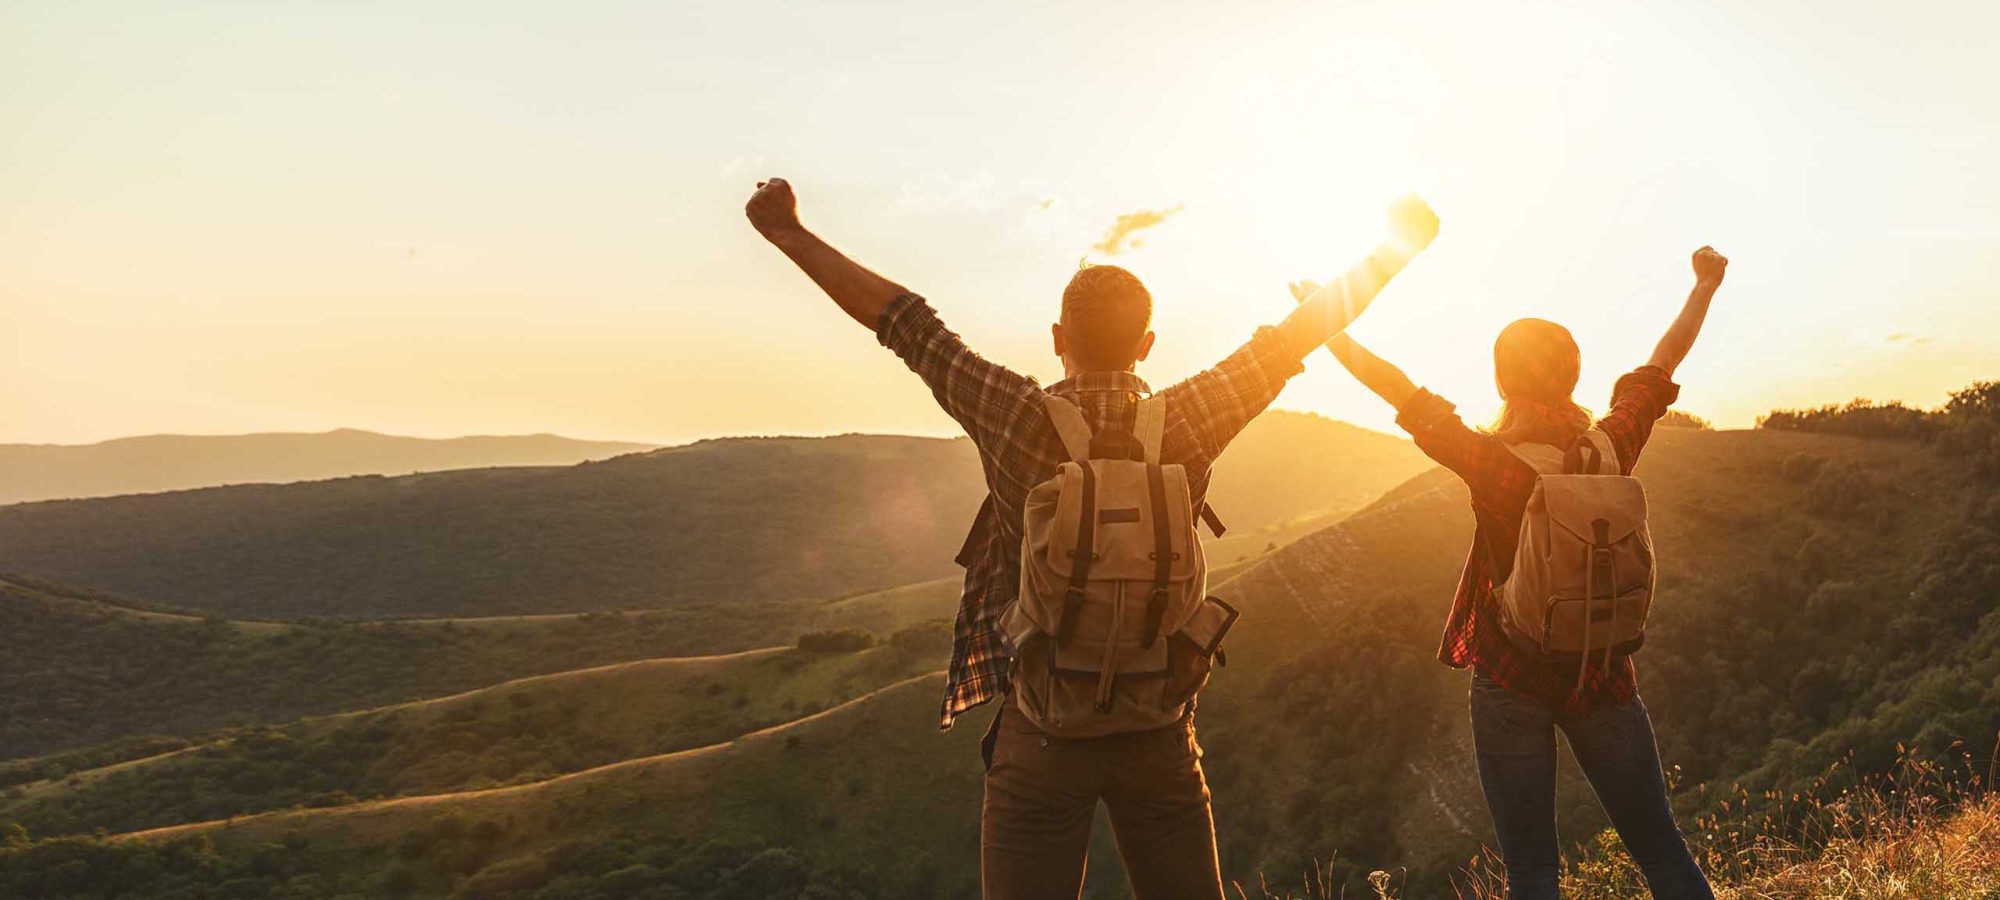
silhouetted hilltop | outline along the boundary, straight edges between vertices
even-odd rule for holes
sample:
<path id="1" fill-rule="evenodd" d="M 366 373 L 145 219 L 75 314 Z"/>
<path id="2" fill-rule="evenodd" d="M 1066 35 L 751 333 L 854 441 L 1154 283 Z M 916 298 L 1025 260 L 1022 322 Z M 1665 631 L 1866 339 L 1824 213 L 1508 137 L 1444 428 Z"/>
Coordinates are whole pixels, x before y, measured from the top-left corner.
<path id="1" fill-rule="evenodd" d="M 0 504 L 54 499 L 83 498 L 191 489 L 229 484 L 280 483 L 368 474 L 398 475 L 416 472 L 499 466 L 566 465 L 649 449 L 652 445 L 621 442 L 587 441 L 547 434 L 426 439 L 344 429 L 321 433 L 270 433 L 221 436 L 153 435 L 112 440 L 88 445 L 0 444 Z"/>

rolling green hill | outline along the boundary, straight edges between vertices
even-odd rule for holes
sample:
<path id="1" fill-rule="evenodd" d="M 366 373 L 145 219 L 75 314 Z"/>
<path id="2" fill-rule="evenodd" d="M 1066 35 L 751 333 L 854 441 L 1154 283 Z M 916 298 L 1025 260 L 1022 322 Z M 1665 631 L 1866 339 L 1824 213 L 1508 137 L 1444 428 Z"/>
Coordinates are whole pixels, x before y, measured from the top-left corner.
<path id="1" fill-rule="evenodd" d="M 908 723 L 931 717 L 942 676 L 917 677 L 789 724 L 707 747 L 622 762 L 549 781 L 436 797 L 415 797 L 238 819 L 227 827 L 167 829 L 126 840 L 60 839 L 27 846 L 0 844 L 0 890 L 74 897 L 73 883 L 157 896 L 179 889 L 234 887 L 240 897 L 281 884 L 295 895 L 629 898 L 688 896 L 747 898 L 794 896 L 854 898 L 961 897 L 976 893 L 978 774 L 977 729 L 960 729 L 945 737 Z M 842 858 L 828 857 L 829 844 L 844 847 Z"/>
<path id="2" fill-rule="evenodd" d="M 189 609 L 264 618 L 504 615 L 818 598 L 885 589 L 955 575 L 952 559 L 984 491 L 969 441 L 845 435 L 834 439 L 723 439 L 570 467 L 467 470 L 391 478 L 368 477 L 0 507 L 0 568 Z M 1231 450 L 1214 495 L 1217 507 L 1240 532 L 1254 532 L 1307 516 L 1352 508 L 1424 467 L 1408 442 L 1301 413 L 1260 417 Z M 1341 460 L 1339 465 L 1294 465 L 1289 479 L 1274 472 L 1301 460 Z"/>
<path id="3" fill-rule="evenodd" d="M 136 609 L 86 593 L 12 576 L 0 576 L 0 758 L 1 787 L 51 771 L 91 768 L 159 747 L 160 741 L 140 741 L 123 751 L 93 745 L 151 735 L 197 738 L 215 731 L 440 696 L 521 677 L 654 657 L 704 655 L 786 643 L 836 617 L 822 611 L 826 603 L 703 605 L 656 611 L 456 621 L 280 624 L 211 619 Z M 888 633 L 914 622 L 948 615 L 956 598 L 919 593 L 846 599 L 856 615 L 839 620 Z M 28 762 L 18 759 L 62 751 L 82 754 Z"/>
<path id="4" fill-rule="evenodd" d="M 646 444 L 579 440 L 552 435 L 480 436 L 437 440 L 386 435 L 350 429 L 320 433 L 283 433 L 213 436 L 154 435 L 119 439 L 86 445 L 0 445 L 0 504 L 182 490 L 230 484 L 277 483 L 368 474 L 393 474 L 482 467 L 567 465 L 650 449 Z"/>
<path id="5" fill-rule="evenodd" d="M 949 631 L 940 622 L 862 652 L 832 653 L 774 647 L 723 656 L 643 660 L 520 679 L 462 694 L 310 719 L 289 726 L 245 729 L 215 742 L 24 785 L 0 796 L 0 820 L 13 820 L 42 835 L 138 830 L 296 806 L 327 807 L 393 796 L 441 793 L 536 781 L 626 760 L 717 743 L 817 712 L 940 665 L 949 650 Z"/>

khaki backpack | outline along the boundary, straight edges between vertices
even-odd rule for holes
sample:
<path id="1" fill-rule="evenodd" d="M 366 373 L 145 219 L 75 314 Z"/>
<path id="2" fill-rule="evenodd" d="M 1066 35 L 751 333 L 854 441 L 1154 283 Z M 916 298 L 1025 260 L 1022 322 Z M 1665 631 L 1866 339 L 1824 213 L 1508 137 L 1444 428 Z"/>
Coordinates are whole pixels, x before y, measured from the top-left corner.
<path id="1" fill-rule="evenodd" d="M 1019 597 L 1002 614 L 1001 627 L 1013 649 L 1010 677 L 1014 705 L 1039 729 L 1063 737 L 1090 737 L 1162 727 L 1178 720 L 1206 682 L 1223 637 L 1237 618 L 1236 610 L 1205 594 L 1206 573 L 1185 467 L 1160 462 L 1165 402 L 1156 396 L 1138 401 L 1132 435 L 1107 430 L 1094 438 L 1078 407 L 1066 400 L 1047 394 L 1045 406 L 1068 456 L 1053 477 L 1031 489 L 1025 505 Z"/>
<path id="2" fill-rule="evenodd" d="M 1646 496 L 1638 478 L 1624 475 L 1608 436 L 1592 428 L 1566 452 L 1551 445 L 1525 443 L 1508 447 L 1517 457 L 1540 474 L 1523 515 L 1512 573 L 1498 591 L 1504 629 L 1516 644 L 1552 660 L 1577 660 L 1580 688 L 1593 654 L 1601 652 L 1607 669 L 1613 656 L 1630 654 L 1641 646 L 1655 583 L 1653 545 L 1648 526 Z"/>

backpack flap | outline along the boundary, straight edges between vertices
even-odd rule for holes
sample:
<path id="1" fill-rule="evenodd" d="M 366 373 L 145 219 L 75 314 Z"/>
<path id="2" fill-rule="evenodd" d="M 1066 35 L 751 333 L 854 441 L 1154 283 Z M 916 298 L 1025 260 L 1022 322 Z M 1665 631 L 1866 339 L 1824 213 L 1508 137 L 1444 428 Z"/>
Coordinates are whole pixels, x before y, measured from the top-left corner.
<path id="1" fill-rule="evenodd" d="M 1093 460 L 1088 463 L 1095 474 L 1093 541 L 1096 555 L 1087 574 L 1091 580 L 1153 581 L 1155 574 L 1155 515 L 1165 515 L 1170 548 L 1169 581 L 1184 582 L 1200 571 L 1185 468 L 1178 465 L 1159 466 L 1166 497 L 1163 509 L 1154 509 L 1149 497 L 1147 465 L 1135 461 Z M 1060 497 L 1045 545 L 1044 565 L 1054 574 L 1066 577 L 1071 573 L 1084 514 L 1081 463 L 1063 463 L 1055 481 Z M 1105 503 L 1097 498 L 1124 498 Z"/>
<path id="2" fill-rule="evenodd" d="M 1608 541 L 1615 544 L 1624 540 L 1646 525 L 1647 504 L 1643 487 L 1637 478 L 1625 476 L 1568 475 L 1543 475 L 1540 481 L 1540 495 L 1552 527 L 1570 532 L 1578 540 L 1590 545 L 1597 540 L 1596 520 L 1605 520 Z"/>

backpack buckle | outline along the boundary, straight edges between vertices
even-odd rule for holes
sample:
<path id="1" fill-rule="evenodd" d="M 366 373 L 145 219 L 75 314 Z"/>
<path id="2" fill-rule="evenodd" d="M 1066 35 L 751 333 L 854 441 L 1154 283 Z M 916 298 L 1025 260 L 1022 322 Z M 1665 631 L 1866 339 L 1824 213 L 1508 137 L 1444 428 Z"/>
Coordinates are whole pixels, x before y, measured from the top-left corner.
<path id="1" fill-rule="evenodd" d="M 1592 554 L 1593 563 L 1597 566 L 1607 568 L 1611 566 L 1613 561 L 1613 554 L 1611 548 L 1599 546 L 1593 549 Z"/>

